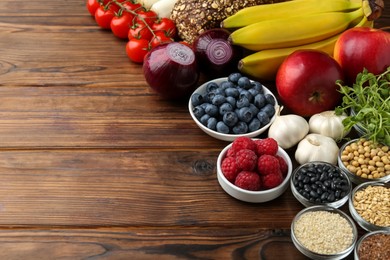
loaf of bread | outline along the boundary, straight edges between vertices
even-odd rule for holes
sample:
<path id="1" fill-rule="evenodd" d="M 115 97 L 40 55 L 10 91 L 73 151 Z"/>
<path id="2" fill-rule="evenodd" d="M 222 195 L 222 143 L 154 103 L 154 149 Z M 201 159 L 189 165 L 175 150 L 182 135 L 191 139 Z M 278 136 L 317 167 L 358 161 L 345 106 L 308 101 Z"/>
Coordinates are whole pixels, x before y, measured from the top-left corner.
<path id="1" fill-rule="evenodd" d="M 222 20 L 243 8 L 256 5 L 287 1 L 285 0 L 178 0 L 175 4 L 171 13 L 171 19 L 175 22 L 178 32 L 179 37 L 183 40 L 192 43 L 195 38 L 204 31 L 213 28 L 219 27 Z"/>

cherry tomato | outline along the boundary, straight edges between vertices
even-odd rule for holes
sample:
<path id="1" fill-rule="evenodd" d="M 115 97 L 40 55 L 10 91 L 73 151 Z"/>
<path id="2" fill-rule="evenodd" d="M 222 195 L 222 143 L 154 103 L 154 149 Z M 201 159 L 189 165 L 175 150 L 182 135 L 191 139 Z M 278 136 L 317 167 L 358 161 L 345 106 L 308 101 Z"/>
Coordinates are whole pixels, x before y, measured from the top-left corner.
<path id="1" fill-rule="evenodd" d="M 157 31 L 154 36 L 152 40 L 151 41 L 151 46 L 154 47 L 155 47 L 161 44 L 173 42 L 173 39 L 166 35 L 165 33 L 161 31 Z"/>
<path id="2" fill-rule="evenodd" d="M 139 3 L 135 3 L 131 1 L 126 1 L 122 3 L 122 5 L 124 8 L 123 12 L 124 11 L 128 10 L 136 12 L 137 11 L 142 9 L 142 5 Z"/>
<path id="3" fill-rule="evenodd" d="M 175 38 L 176 36 L 177 29 L 175 23 L 171 19 L 164 17 L 165 18 L 160 18 L 155 21 L 151 26 L 151 27 L 155 32 L 160 31 L 162 31 L 166 33 L 166 35 L 172 38 Z"/>
<path id="4" fill-rule="evenodd" d="M 96 10 L 95 15 L 95 19 L 98 25 L 102 28 L 106 29 L 110 29 L 111 27 L 111 20 L 114 18 L 115 14 L 110 8 L 106 10 L 104 6 L 101 6 Z"/>
<path id="5" fill-rule="evenodd" d="M 158 19 L 158 15 L 154 12 L 155 11 L 142 9 L 137 12 L 137 15 L 138 13 L 137 20 L 140 21 L 145 22 L 151 25 Z"/>
<path id="6" fill-rule="evenodd" d="M 131 27 L 128 34 L 128 38 L 131 39 L 131 38 L 144 39 L 149 41 L 152 39 L 153 35 L 149 28 L 146 26 L 144 22 L 138 21 Z"/>
<path id="7" fill-rule="evenodd" d="M 143 63 L 144 58 L 146 54 L 150 51 L 150 45 L 148 41 L 144 39 L 131 38 L 126 45 L 126 53 L 130 60 L 136 63 Z"/>
<path id="8" fill-rule="evenodd" d="M 128 37 L 129 30 L 132 23 L 133 17 L 134 16 L 130 13 L 126 12 L 121 12 L 123 13 L 119 16 L 115 16 L 111 21 L 111 25 L 110 23 L 111 30 L 116 37 L 123 39 L 127 39 Z"/>
<path id="9" fill-rule="evenodd" d="M 87 0 L 86 3 L 87 10 L 88 10 L 91 15 L 91 16 L 95 16 L 95 14 L 96 10 L 100 7 L 100 3 L 96 0 Z"/>

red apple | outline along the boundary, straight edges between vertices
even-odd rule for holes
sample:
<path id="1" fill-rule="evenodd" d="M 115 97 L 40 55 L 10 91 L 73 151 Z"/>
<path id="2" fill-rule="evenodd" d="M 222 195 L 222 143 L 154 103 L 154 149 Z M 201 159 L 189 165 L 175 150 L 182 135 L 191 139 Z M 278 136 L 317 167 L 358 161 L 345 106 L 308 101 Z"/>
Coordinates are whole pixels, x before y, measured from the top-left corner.
<path id="1" fill-rule="evenodd" d="M 334 55 L 335 60 L 341 65 L 345 75 L 346 83 L 351 84 L 355 82 L 357 74 L 362 72 L 365 67 L 370 72 L 374 74 L 379 74 L 385 71 L 388 66 L 390 66 L 390 33 L 383 30 L 366 27 L 357 27 L 346 30 L 342 33 L 335 44 Z"/>
<path id="2" fill-rule="evenodd" d="M 330 56 L 322 51 L 312 50 L 298 50 L 289 55 L 282 63 L 277 72 L 275 83 L 279 97 L 282 103 L 294 113 L 306 117 L 328 110 L 334 109 L 338 105 L 341 100 L 341 94 L 335 81 L 344 79 L 342 70 L 339 64 Z"/>

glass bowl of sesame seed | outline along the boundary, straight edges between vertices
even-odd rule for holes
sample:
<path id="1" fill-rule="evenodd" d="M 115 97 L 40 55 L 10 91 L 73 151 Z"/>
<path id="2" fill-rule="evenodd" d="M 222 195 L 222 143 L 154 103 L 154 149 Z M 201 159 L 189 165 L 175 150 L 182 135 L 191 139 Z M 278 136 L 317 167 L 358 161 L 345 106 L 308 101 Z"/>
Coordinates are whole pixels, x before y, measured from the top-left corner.
<path id="1" fill-rule="evenodd" d="M 358 232 L 354 221 L 345 213 L 337 208 L 326 206 L 311 206 L 300 211 L 294 218 L 291 225 L 291 237 L 294 245 L 300 252 L 311 259 L 343 259 L 348 256 L 353 252 L 358 236 Z"/>
<path id="2" fill-rule="evenodd" d="M 390 183 L 373 181 L 363 183 L 355 187 L 351 192 L 348 204 L 351 215 L 358 224 L 360 226 L 367 231 L 374 231 L 381 230 L 390 232 Z"/>
<path id="3" fill-rule="evenodd" d="M 359 184 L 370 181 L 381 181 L 386 182 L 390 181 L 390 147 L 386 145 L 362 138 L 358 138 L 349 141 L 342 145 L 340 148 L 338 156 L 338 165 L 341 170 L 345 172 L 353 183 L 358 185 Z"/>

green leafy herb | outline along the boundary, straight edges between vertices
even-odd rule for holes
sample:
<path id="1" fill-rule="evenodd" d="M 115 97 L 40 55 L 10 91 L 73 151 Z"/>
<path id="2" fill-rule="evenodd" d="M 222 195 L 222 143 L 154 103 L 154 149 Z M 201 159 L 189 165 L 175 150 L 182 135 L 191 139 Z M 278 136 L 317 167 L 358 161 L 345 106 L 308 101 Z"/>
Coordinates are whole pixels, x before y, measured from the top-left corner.
<path id="1" fill-rule="evenodd" d="M 336 108 L 336 114 L 341 115 L 343 112 L 350 115 L 342 121 L 346 130 L 350 130 L 355 125 L 357 125 L 365 131 L 363 137 L 376 142 L 381 142 L 387 145 L 390 145 L 390 67 L 388 67 L 386 71 L 379 75 L 375 75 L 369 72 L 365 69 L 357 76 L 356 83 L 354 83 L 352 87 L 342 85 L 342 81 L 337 81 L 336 84 L 340 87 L 340 91 L 343 95 L 342 101 L 341 105 Z"/>

